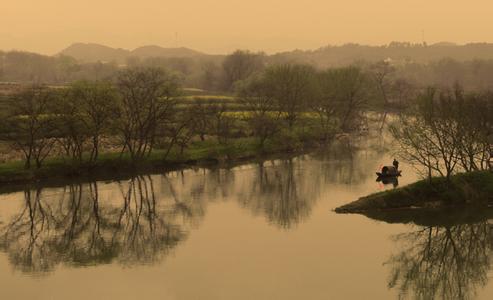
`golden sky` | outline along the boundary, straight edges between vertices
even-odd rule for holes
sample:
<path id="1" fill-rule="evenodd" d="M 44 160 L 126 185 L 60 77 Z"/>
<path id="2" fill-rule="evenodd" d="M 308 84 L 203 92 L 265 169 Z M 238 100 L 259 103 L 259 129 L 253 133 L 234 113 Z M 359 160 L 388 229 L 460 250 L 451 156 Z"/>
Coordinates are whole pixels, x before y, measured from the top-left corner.
<path id="1" fill-rule="evenodd" d="M 166 47 L 184 46 L 211 53 L 226 53 L 240 47 L 255 50 L 263 50 L 270 53 L 284 50 L 317 48 L 324 45 L 354 42 L 365 44 L 385 44 L 394 40 L 403 41 L 422 42 L 422 31 L 427 42 L 451 41 L 459 43 L 474 42 L 493 42 L 493 0 L 306 0 L 300 1 L 280 0 L 75 0 L 0 0 L 0 50 L 18 49 L 53 54 L 74 42 L 92 42 L 129 49 L 144 45 L 154 44 Z"/>

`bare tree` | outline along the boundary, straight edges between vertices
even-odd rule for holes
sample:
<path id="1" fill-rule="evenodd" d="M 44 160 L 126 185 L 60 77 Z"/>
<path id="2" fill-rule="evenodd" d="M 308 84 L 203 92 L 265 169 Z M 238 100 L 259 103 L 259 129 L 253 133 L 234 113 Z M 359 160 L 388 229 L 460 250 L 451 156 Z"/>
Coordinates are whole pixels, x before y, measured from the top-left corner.
<path id="1" fill-rule="evenodd" d="M 416 95 L 416 87 L 412 83 L 407 80 L 403 78 L 398 78 L 393 81 L 390 91 L 391 96 L 395 101 L 401 109 L 409 105 L 412 99 L 415 99 Z"/>
<path id="2" fill-rule="evenodd" d="M 211 117 L 212 115 L 210 126 L 211 124 L 211 130 L 217 137 L 218 141 L 222 144 L 227 144 L 232 135 L 232 131 L 234 127 L 234 122 L 236 121 L 232 117 L 228 115 L 228 110 L 227 106 L 223 103 L 218 105 L 210 105 Z"/>
<path id="3" fill-rule="evenodd" d="M 382 101 L 384 105 L 389 105 L 390 91 L 392 85 L 391 74 L 395 72 L 395 68 L 387 61 L 380 61 L 370 66 L 370 73 L 378 91 L 379 97 Z"/>
<path id="4" fill-rule="evenodd" d="M 59 95 L 56 99 L 53 106 L 53 111 L 56 116 L 55 120 L 56 122 L 57 141 L 63 150 L 64 154 L 72 160 L 72 163 L 82 163 L 85 143 L 89 137 L 89 132 L 84 123 L 81 109 L 81 103 L 78 98 L 74 97 L 71 89 L 68 89 L 59 93 Z"/>
<path id="5" fill-rule="evenodd" d="M 175 78 L 164 72 L 163 70 L 155 68 L 137 68 L 133 69 L 128 69 L 120 73 L 118 79 L 118 86 L 121 93 L 121 98 L 119 126 L 124 145 L 124 149 L 128 150 L 133 161 L 137 161 L 150 154 L 155 144 L 158 127 L 170 121 L 171 115 L 176 102 L 174 98 L 178 91 L 178 84 Z"/>
<path id="6" fill-rule="evenodd" d="M 89 82 L 91 81 L 81 81 L 73 84 L 71 88 L 71 95 L 76 103 L 78 103 L 81 116 L 81 120 L 84 125 L 91 140 L 91 145 L 89 157 L 89 162 L 95 162 L 100 152 L 101 136 L 112 133 L 111 131 L 118 106 L 116 91 L 109 82 L 99 81 Z"/>
<path id="7" fill-rule="evenodd" d="M 458 154 L 461 168 L 465 171 L 484 170 L 488 168 L 489 150 L 490 144 L 488 140 L 488 135 L 492 133 L 491 121 L 493 114 L 492 98 L 490 94 L 474 93 L 465 94 L 460 86 L 456 85 L 454 94 L 453 95 L 454 99 L 452 105 L 453 115 L 458 125 L 458 133 L 456 137 L 459 148 Z"/>
<path id="8" fill-rule="evenodd" d="M 315 79 L 315 72 L 312 67 L 305 65 L 284 64 L 273 66 L 267 69 L 265 75 L 266 84 L 269 86 L 270 94 L 275 100 L 277 104 L 277 109 L 282 115 L 291 130 L 301 114 L 307 107 L 307 103 L 314 97 Z"/>
<path id="9" fill-rule="evenodd" d="M 395 68 L 387 61 L 380 61 L 370 66 L 370 73 L 376 88 L 377 94 L 377 98 L 383 105 L 383 113 L 381 117 L 380 124 L 380 130 L 383 130 L 384 126 L 385 126 L 388 113 L 388 107 L 390 103 L 391 92 L 392 86 L 391 74 L 395 72 Z"/>
<path id="10" fill-rule="evenodd" d="M 368 92 L 368 78 L 358 67 L 349 67 L 329 69 L 317 74 L 318 83 L 317 96 L 310 102 L 312 110 L 318 114 L 324 140 L 327 141 L 338 131 L 349 132 L 361 129 L 362 122 L 366 119 L 363 114 L 367 104 Z"/>
<path id="11" fill-rule="evenodd" d="M 367 101 L 367 93 L 368 81 L 367 77 L 358 67 L 350 67 L 326 70 L 326 72 L 324 84 L 328 86 L 323 90 L 327 108 L 327 113 L 331 113 L 332 101 L 334 101 L 336 112 L 338 116 L 340 129 L 343 131 L 350 131 L 355 129 L 359 124 L 361 120 L 361 112 L 366 107 Z"/>
<path id="12" fill-rule="evenodd" d="M 207 61 L 209 62 L 205 62 L 202 66 L 202 72 L 203 72 L 201 81 L 201 85 L 204 89 L 209 90 L 215 90 L 219 88 L 221 76 L 222 74 L 222 70 L 219 65 L 218 65 L 211 61 Z"/>
<path id="13" fill-rule="evenodd" d="M 55 141 L 52 137 L 52 115 L 50 115 L 50 106 L 51 102 L 54 98 L 54 93 L 47 88 L 42 86 L 33 86 L 16 94 L 10 98 L 6 120 L 6 139 L 12 141 L 15 148 L 23 153 L 26 169 L 31 168 L 33 161 L 39 169 L 46 157 L 52 152 Z"/>
<path id="14" fill-rule="evenodd" d="M 238 50 L 231 54 L 226 57 L 223 63 L 223 67 L 225 79 L 224 85 L 227 90 L 232 90 L 235 82 L 245 79 L 254 73 L 263 69 L 264 64 L 263 57 L 264 55 L 261 53 L 252 53 L 248 51 Z"/>
<path id="15" fill-rule="evenodd" d="M 391 127 L 391 132 L 401 147 L 400 154 L 410 162 L 426 168 L 430 179 L 434 171 L 449 180 L 459 162 L 459 152 L 461 145 L 457 137 L 460 135 L 460 128 L 458 123 L 453 114 L 455 104 L 452 98 L 442 95 L 437 94 L 436 89 L 430 88 L 420 97 L 418 106 L 414 113 L 401 116 L 398 122 Z"/>
<path id="16" fill-rule="evenodd" d="M 259 140 L 260 147 L 263 148 L 266 140 L 274 136 L 279 130 L 279 121 L 281 116 L 281 112 L 277 110 L 277 103 L 271 92 L 271 88 L 267 83 L 263 76 L 253 78 L 242 85 L 238 91 L 240 102 L 244 105 L 248 115 L 247 119 L 254 136 L 258 138 Z"/>
<path id="17" fill-rule="evenodd" d="M 208 103 L 204 103 L 204 101 L 200 99 L 196 99 L 189 107 L 189 112 L 192 117 L 190 121 L 194 133 L 198 135 L 201 141 L 204 141 L 206 136 L 210 131 L 213 113 L 213 108 L 214 104 Z"/>

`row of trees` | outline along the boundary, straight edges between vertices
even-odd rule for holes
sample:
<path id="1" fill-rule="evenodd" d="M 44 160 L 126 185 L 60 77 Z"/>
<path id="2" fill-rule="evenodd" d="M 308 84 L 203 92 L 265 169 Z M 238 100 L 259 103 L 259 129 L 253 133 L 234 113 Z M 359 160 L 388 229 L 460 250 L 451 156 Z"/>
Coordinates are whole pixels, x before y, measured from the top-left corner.
<path id="1" fill-rule="evenodd" d="M 227 105 L 200 101 L 181 103 L 179 98 L 180 90 L 179 79 L 159 68 L 132 68 L 120 72 L 116 82 L 96 81 L 79 81 L 66 88 L 55 89 L 42 86 L 34 86 L 14 95 L 7 100 L 7 114 L 2 125 L 2 139 L 9 141 L 24 155 L 26 168 L 39 168 L 47 157 L 53 155 L 68 158 L 74 163 L 95 163 L 102 149 L 107 147 L 109 141 L 123 153 L 128 153 L 132 161 L 137 162 L 149 156 L 155 148 L 165 149 L 164 160 L 172 149 L 178 146 L 181 154 L 193 138 L 204 140 L 211 137 L 226 145 L 232 137 L 249 136 L 257 137 L 260 147 L 264 146 L 265 141 L 281 134 L 295 135 L 300 126 L 308 128 L 317 140 L 328 141 L 336 132 L 358 130 L 367 100 L 367 89 L 369 78 L 360 69 L 353 67 L 329 70 L 320 72 L 309 66 L 284 64 L 272 66 L 255 76 L 251 76 L 236 85 L 241 112 L 232 113 Z"/>
<path id="2" fill-rule="evenodd" d="M 113 80 L 121 69 L 137 67 L 160 67 L 180 77 L 185 86 L 214 91 L 232 92 L 235 82 L 243 80 L 255 73 L 260 72 L 269 66 L 288 63 L 306 64 L 320 69 L 358 65 L 369 72 L 374 74 L 377 80 L 382 79 L 399 90 L 406 89 L 403 85 L 418 86 L 436 85 L 449 86 L 459 80 L 468 90 L 490 88 L 493 84 L 493 62 L 489 59 L 490 55 L 476 55 L 479 59 L 474 59 L 469 53 L 485 52 L 492 45 L 472 45 L 461 47 L 416 47 L 403 44 L 399 46 L 379 47 L 369 47 L 354 45 L 348 45 L 340 47 L 330 47 L 308 52 L 298 51 L 270 55 L 242 50 L 238 50 L 228 55 L 195 55 L 184 57 L 175 57 L 131 56 L 124 60 L 101 56 L 99 61 L 95 59 L 83 62 L 66 55 L 48 56 L 18 51 L 0 52 L 0 81 L 13 82 L 36 82 L 50 84 L 63 84 L 79 80 Z M 417 50 L 425 52 L 432 56 L 428 59 L 412 59 L 413 54 L 402 54 L 408 51 L 412 52 Z M 389 73 L 378 70 L 384 60 L 393 66 L 393 71 Z M 450 54 L 453 49 L 463 54 L 455 56 Z M 376 82 L 380 89 L 380 83 Z"/>
<path id="3" fill-rule="evenodd" d="M 261 143 L 275 134 L 286 124 L 289 130 L 293 130 L 295 126 L 307 113 L 314 115 L 319 124 L 315 126 L 323 140 L 328 140 L 339 130 L 346 131 L 357 130 L 364 117 L 362 114 L 368 102 L 368 89 L 369 79 L 360 69 L 353 67 L 334 69 L 319 72 L 307 65 L 295 65 L 285 64 L 270 67 L 264 72 L 241 83 L 238 88 L 240 99 L 251 112 L 250 124 L 255 134 L 259 138 Z"/>
<path id="4" fill-rule="evenodd" d="M 413 107 L 409 113 L 403 114 L 391 128 L 391 132 L 400 145 L 400 152 L 407 160 L 425 168 L 430 179 L 434 173 L 449 179 L 453 172 L 483 170 L 490 168 L 493 141 L 493 94 L 489 92 L 483 92 L 465 93 L 458 84 L 453 91 L 440 91 L 434 88 L 429 88 L 418 98 L 417 105 Z"/>
<path id="5" fill-rule="evenodd" d="M 5 52 L 0 51 L 0 82 L 35 82 L 53 85 L 58 85 L 81 80 L 114 80 L 122 69 L 141 67 L 158 67 L 174 74 L 188 87 L 201 88 L 206 90 L 232 92 L 233 83 L 246 78 L 254 72 L 264 69 L 265 63 L 265 54 L 239 50 L 229 55 L 225 56 L 204 55 L 189 57 L 128 57 L 125 62 L 111 61 L 104 61 L 82 62 L 66 55 L 48 56 L 32 53 L 15 51 Z"/>
<path id="6" fill-rule="evenodd" d="M 108 137 L 118 137 L 118 144 L 123 146 L 122 151 L 127 151 L 134 160 L 139 160 L 152 151 L 156 141 L 156 136 L 166 130 L 173 131 L 167 127 L 175 115 L 172 110 L 175 101 L 172 97 L 178 93 L 178 84 L 176 79 L 159 69 L 129 69 L 120 73 L 116 86 L 109 82 L 98 81 L 92 82 L 77 82 L 66 89 L 52 89 L 42 86 L 33 86 L 9 98 L 9 109 L 3 127 L 3 138 L 12 142 L 14 146 L 24 154 L 26 169 L 34 165 L 39 168 L 44 160 L 56 149 L 65 157 L 70 157 L 74 162 L 81 163 L 85 160 L 93 164 L 101 151 L 101 143 Z"/>
<path id="7" fill-rule="evenodd" d="M 235 112 L 225 103 L 207 103 L 199 99 L 193 102 L 180 99 L 180 83 L 177 77 L 158 68 L 132 68 L 121 71 L 116 81 L 82 81 L 60 89 L 35 86 L 16 94 L 7 100 L 7 114 L 1 127 L 2 140 L 10 141 L 25 157 L 25 168 L 40 167 L 48 156 L 59 156 L 78 164 L 84 163 L 95 164 L 102 150 L 112 149 L 127 154 L 134 163 L 149 157 L 155 148 L 164 149 L 164 161 L 174 148 L 182 154 L 192 140 L 213 139 L 224 145 L 235 137 L 251 137 L 257 139 L 259 147 L 264 148 L 266 141 L 276 141 L 288 147 L 296 147 L 301 142 L 329 142 L 337 133 L 359 131 L 367 128 L 365 113 L 372 101 L 379 101 L 384 105 L 389 105 L 395 92 L 388 78 L 393 71 L 390 65 L 383 63 L 375 66 L 373 72 L 369 73 L 357 67 L 334 68 L 321 71 L 307 65 L 287 64 L 273 65 L 260 72 L 255 72 L 234 84 L 237 95 Z M 435 89 L 428 89 L 392 129 L 395 138 L 401 143 L 402 153 L 410 160 L 426 166 L 429 174 L 436 172 L 448 177 L 459 167 L 467 171 L 487 168 L 489 145 L 488 137 L 491 133 L 492 97 L 490 93 L 464 93 L 458 86 L 454 92 L 440 92 Z"/>

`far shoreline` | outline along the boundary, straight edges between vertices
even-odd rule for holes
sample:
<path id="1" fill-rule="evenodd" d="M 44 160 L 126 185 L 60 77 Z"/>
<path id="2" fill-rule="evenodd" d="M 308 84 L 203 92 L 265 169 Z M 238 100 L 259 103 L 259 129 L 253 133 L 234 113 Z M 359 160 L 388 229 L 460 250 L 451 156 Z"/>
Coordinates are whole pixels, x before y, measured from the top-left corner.
<path id="1" fill-rule="evenodd" d="M 284 147 L 274 147 L 263 149 L 257 148 L 252 140 L 240 141 L 240 145 L 234 145 L 231 153 L 226 154 L 217 145 L 201 148 L 193 148 L 185 154 L 172 153 L 167 159 L 162 159 L 164 150 L 156 150 L 147 158 L 139 162 L 132 162 L 126 154 L 122 156 L 118 153 L 103 153 L 95 164 L 84 163 L 75 165 L 68 162 L 54 159 L 48 160 L 40 169 L 24 169 L 21 161 L 8 162 L 0 165 L 0 193 L 6 193 L 20 190 L 26 187 L 33 187 L 41 185 L 54 187 L 77 182 L 83 182 L 115 180 L 126 180 L 138 175 L 152 175 L 167 172 L 185 170 L 193 168 L 230 168 L 240 165 L 271 160 L 296 157 L 324 147 L 311 145 L 296 149 L 291 149 Z"/>

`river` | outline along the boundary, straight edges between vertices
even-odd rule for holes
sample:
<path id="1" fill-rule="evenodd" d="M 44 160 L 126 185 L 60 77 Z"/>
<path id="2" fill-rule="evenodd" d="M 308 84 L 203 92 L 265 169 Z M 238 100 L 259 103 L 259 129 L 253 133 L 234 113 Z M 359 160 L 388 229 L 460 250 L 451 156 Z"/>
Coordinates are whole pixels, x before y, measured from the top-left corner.
<path id="1" fill-rule="evenodd" d="M 341 145 L 325 151 L 288 158 L 251 163 L 226 169 L 197 168 L 158 174 L 141 175 L 118 180 L 70 183 L 64 186 L 26 187 L 14 192 L 0 194 L 0 299 L 399 299 L 491 299 L 493 295 L 490 266 L 493 232 L 487 219 L 464 224 L 431 226 L 395 223 L 373 220 L 361 215 L 340 215 L 333 212 L 334 208 L 370 193 L 394 187 L 375 182 L 375 173 L 382 164 L 391 162 L 392 158 L 382 145 L 364 143 L 358 147 Z M 401 162 L 403 174 L 398 185 L 403 185 L 416 181 L 420 176 L 410 167 Z"/>

